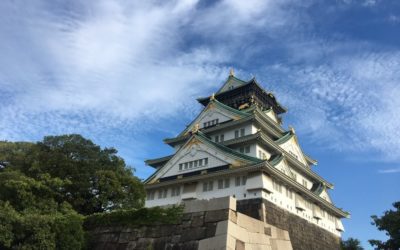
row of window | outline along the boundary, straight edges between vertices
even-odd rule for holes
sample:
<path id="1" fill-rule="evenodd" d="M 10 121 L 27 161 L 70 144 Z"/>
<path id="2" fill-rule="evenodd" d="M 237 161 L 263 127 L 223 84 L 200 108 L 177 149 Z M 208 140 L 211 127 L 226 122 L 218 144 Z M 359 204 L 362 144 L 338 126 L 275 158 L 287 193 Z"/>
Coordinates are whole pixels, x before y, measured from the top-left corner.
<path id="1" fill-rule="evenodd" d="M 245 129 L 243 128 L 239 129 L 241 130 L 236 130 L 234 131 L 235 135 L 235 138 L 239 138 L 240 137 L 245 136 Z"/>
<path id="2" fill-rule="evenodd" d="M 273 189 L 276 191 L 280 193 L 282 193 L 282 185 L 278 182 L 274 180 L 272 181 L 273 187 Z M 285 188 L 286 190 L 286 197 L 290 199 L 293 199 L 294 195 L 293 196 L 293 191 L 287 188 Z"/>
<path id="3" fill-rule="evenodd" d="M 158 195 L 157 194 L 158 199 L 162 199 L 167 198 L 169 189 L 168 188 L 164 188 L 157 191 Z M 181 192 L 181 188 L 180 186 L 176 186 L 171 188 L 171 197 L 179 196 Z M 147 200 L 153 200 L 155 199 L 155 195 L 156 191 L 152 190 L 147 192 Z"/>
<path id="4" fill-rule="evenodd" d="M 179 164 L 179 170 L 185 170 L 199 167 L 203 167 L 208 165 L 208 158 L 202 158 L 204 159 L 200 159 L 188 162 L 182 163 Z"/>
<path id="5" fill-rule="evenodd" d="M 230 179 L 228 178 L 224 178 L 226 179 L 218 179 L 217 182 L 217 188 L 220 189 L 225 189 L 230 187 Z M 237 186 L 246 185 L 247 177 L 245 176 L 238 176 L 236 177 L 235 178 L 235 186 Z M 213 187 L 214 181 L 205 181 L 207 182 L 203 182 L 203 192 L 213 191 Z"/>
<path id="6" fill-rule="evenodd" d="M 320 211 L 323 218 L 327 218 L 329 221 L 333 222 L 337 221 L 335 217 L 324 210 L 320 208 Z M 273 183 L 273 189 L 278 192 L 281 193 L 282 193 L 282 185 L 274 180 L 273 179 L 272 185 Z M 318 206 L 305 199 L 304 200 L 304 204 L 306 208 L 310 211 L 313 211 L 314 207 L 314 206 Z M 293 199 L 294 197 L 293 191 L 287 188 L 286 189 L 286 197 L 290 198 L 288 199 Z M 303 213 L 307 219 L 312 219 L 312 216 L 309 216 L 308 213 L 304 212 Z M 282 206 L 282 202 L 281 200 L 281 204 Z M 275 201 L 277 201 L 276 198 Z"/>
<path id="7" fill-rule="evenodd" d="M 223 142 L 224 140 L 224 134 L 220 134 L 222 135 L 216 135 L 215 138 L 215 142 Z"/>
<path id="8" fill-rule="evenodd" d="M 240 147 L 239 150 L 240 153 L 250 153 L 250 146 L 246 146 L 244 147 Z"/>
<path id="9" fill-rule="evenodd" d="M 205 128 L 213 126 L 218 124 L 219 123 L 219 119 L 216 119 L 206 122 L 203 123 L 203 127 Z"/>
<path id="10" fill-rule="evenodd" d="M 267 157 L 266 153 L 260 150 L 258 152 L 258 157 L 263 160 L 267 159 Z"/>

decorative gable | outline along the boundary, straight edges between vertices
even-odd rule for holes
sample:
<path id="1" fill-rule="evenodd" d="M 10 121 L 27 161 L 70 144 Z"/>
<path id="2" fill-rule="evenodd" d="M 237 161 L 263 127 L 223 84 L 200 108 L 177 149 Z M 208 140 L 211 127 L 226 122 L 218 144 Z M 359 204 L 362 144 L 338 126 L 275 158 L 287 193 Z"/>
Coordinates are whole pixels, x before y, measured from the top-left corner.
<path id="1" fill-rule="evenodd" d="M 300 147 L 297 140 L 296 135 L 292 132 L 289 133 L 280 139 L 276 141 L 282 149 L 283 149 L 294 157 L 305 165 L 307 166 L 308 165 L 306 160 Z"/>
<path id="2" fill-rule="evenodd" d="M 175 177 L 183 175 L 190 175 L 190 173 L 205 171 L 207 170 L 225 166 L 238 167 L 249 164 L 259 162 L 260 160 L 234 151 L 221 145 L 218 145 L 204 137 L 205 136 L 195 134 L 184 144 L 168 162 L 151 176 L 146 182 L 149 183 L 153 183 L 162 178 Z"/>
<path id="3" fill-rule="evenodd" d="M 246 82 L 237 78 L 231 74 L 228 79 L 223 86 L 219 89 L 217 93 L 220 93 L 228 91 L 236 88 L 242 86 L 248 82 Z"/>
<path id="4" fill-rule="evenodd" d="M 244 117 L 249 116 L 250 114 L 234 109 L 219 102 L 212 97 L 212 98 L 208 104 L 203 110 L 192 122 L 179 136 L 186 135 L 198 124 L 199 128 L 205 128 L 217 125 L 217 124 L 225 122 L 232 120 L 237 120 Z"/>

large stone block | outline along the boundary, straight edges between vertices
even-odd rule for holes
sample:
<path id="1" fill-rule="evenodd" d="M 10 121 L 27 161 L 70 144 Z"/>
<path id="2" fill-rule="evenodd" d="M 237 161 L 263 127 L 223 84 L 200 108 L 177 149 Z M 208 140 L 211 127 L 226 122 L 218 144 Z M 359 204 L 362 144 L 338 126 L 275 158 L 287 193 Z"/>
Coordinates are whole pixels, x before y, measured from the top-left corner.
<path id="1" fill-rule="evenodd" d="M 197 240 L 205 238 L 206 232 L 206 231 L 205 227 L 200 227 L 198 228 L 192 228 L 189 230 L 183 231 L 181 237 L 181 241 L 184 242 L 195 240 Z"/>
<path id="2" fill-rule="evenodd" d="M 218 198 L 207 200 L 195 200 L 185 201 L 184 204 L 185 208 L 184 209 L 184 213 L 187 213 L 200 212 L 217 210 L 226 209 L 230 209 L 236 211 L 236 199 L 232 197 L 228 196 L 226 197 Z"/>
<path id="3" fill-rule="evenodd" d="M 207 211 L 205 217 L 205 222 L 215 222 L 227 220 L 229 219 L 229 210 L 225 209 L 223 210 L 219 210 Z"/>

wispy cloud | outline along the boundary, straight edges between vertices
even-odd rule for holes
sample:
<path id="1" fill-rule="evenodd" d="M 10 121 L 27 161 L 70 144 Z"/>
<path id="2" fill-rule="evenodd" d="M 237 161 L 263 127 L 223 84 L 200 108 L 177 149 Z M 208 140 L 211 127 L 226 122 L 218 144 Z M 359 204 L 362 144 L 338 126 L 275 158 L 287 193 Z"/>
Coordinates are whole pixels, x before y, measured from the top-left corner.
<path id="1" fill-rule="evenodd" d="M 270 89 L 275 91 L 280 101 L 290 109 L 288 116 L 292 118 L 295 127 L 309 138 L 322 145 L 340 150 L 366 151 L 375 150 L 388 160 L 400 160 L 399 121 L 396 113 L 400 103 L 397 97 L 400 93 L 399 82 L 400 51 L 396 47 L 377 50 L 374 44 L 358 40 L 350 40 L 344 36 L 335 36 L 331 39 L 320 36 L 316 30 L 316 22 L 308 13 L 315 4 L 313 0 L 305 1 L 221 1 L 205 3 L 192 0 L 183 1 L 135 3 L 115 0 L 92 3 L 73 1 L 63 6 L 47 1 L 35 1 L 24 3 L 2 1 L 0 11 L 0 88 L 0 96 L 3 102 L 0 108 L 0 138 L 12 140 L 31 139 L 43 134 L 81 132 L 88 134 L 115 137 L 115 130 L 121 131 L 151 129 L 158 126 L 160 119 L 190 117 L 198 110 L 193 98 L 216 90 L 225 78 L 231 65 L 238 65 L 240 75 L 246 77 L 253 73 Z M 365 1 L 365 5 L 374 5 L 378 1 Z"/>
<path id="2" fill-rule="evenodd" d="M 389 169 L 379 170 L 378 173 L 383 174 L 387 174 L 400 173 L 400 167 L 398 168 Z"/>

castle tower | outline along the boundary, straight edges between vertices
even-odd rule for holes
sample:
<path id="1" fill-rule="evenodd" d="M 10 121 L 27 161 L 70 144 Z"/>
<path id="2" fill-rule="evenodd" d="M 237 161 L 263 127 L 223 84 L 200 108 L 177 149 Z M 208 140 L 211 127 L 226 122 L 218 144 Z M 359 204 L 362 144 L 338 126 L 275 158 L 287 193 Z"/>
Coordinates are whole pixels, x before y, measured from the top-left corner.
<path id="1" fill-rule="evenodd" d="M 348 213 L 335 206 L 330 198 L 329 192 L 334 186 L 313 171 L 313 167 L 317 162 L 301 150 L 295 131 L 291 126 L 287 131 L 282 126 L 281 117 L 287 110 L 278 102 L 273 94 L 263 89 L 255 78 L 247 81 L 236 78 L 232 70 L 227 80 L 217 92 L 208 97 L 197 99 L 205 107 L 200 113 L 177 137 L 165 139 L 164 142 L 174 148 L 175 152 L 171 155 L 146 161 L 147 165 L 153 166 L 157 170 L 144 182 L 147 193 L 146 207 L 179 204 L 182 200 L 197 199 L 209 199 L 233 195 L 238 201 L 238 208 L 242 207 L 244 212 L 254 217 L 271 216 L 268 207 L 288 212 L 288 214 L 315 228 L 323 229 L 339 237 L 344 229 L 340 219 L 350 217 Z M 256 203 L 258 208 L 262 207 L 265 211 L 260 213 L 254 209 Z"/>

